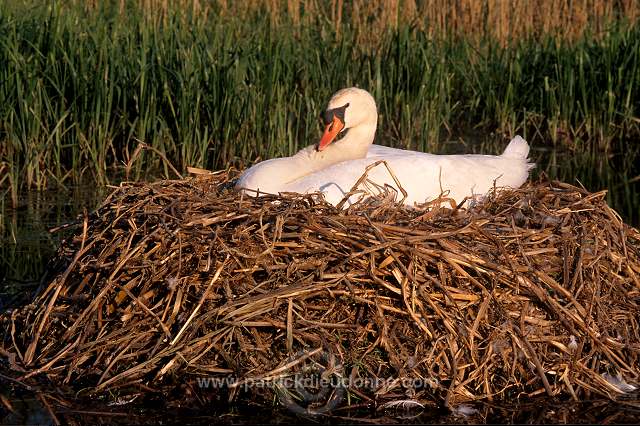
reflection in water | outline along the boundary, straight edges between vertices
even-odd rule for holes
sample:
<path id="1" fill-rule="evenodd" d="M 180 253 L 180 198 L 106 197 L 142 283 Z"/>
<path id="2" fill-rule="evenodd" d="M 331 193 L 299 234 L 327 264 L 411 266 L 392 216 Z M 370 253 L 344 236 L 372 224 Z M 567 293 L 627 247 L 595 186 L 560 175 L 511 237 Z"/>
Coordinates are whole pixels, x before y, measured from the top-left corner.
<path id="1" fill-rule="evenodd" d="M 0 422 L 1 424 L 14 425 L 20 424 L 27 425 L 42 425 L 55 423 L 48 411 L 43 404 L 41 400 L 34 395 L 27 397 L 4 396 L 11 406 L 11 411 L 5 406 L 4 408 L 7 412 L 4 417 L 0 414 Z M 0 411 L 2 414 L 2 407 Z"/>
<path id="2" fill-rule="evenodd" d="M 74 229 L 64 230 L 50 234 L 50 229 L 75 220 L 82 215 L 83 209 L 90 211 L 96 208 L 106 192 L 105 188 L 97 188 L 93 185 L 69 190 L 27 191 L 20 194 L 17 208 L 11 208 L 9 194 L 5 193 L 0 201 L 0 311 L 10 305 L 26 301 L 39 284 L 45 270 L 48 259 L 54 255 L 62 239 L 72 235 Z"/>
<path id="3" fill-rule="evenodd" d="M 31 394 L 17 390 L 20 395 L 0 393 L 11 406 L 11 410 L 4 404 L 0 403 L 0 424 L 53 424 L 56 420 L 63 424 L 157 424 L 161 423 L 216 424 L 291 423 L 297 423 L 306 419 L 290 412 L 276 402 L 264 404 L 244 401 L 231 404 L 224 402 L 209 402 L 198 399 L 176 399 L 163 395 L 150 396 L 127 405 L 114 405 L 98 399 L 79 399 L 75 401 L 66 401 L 59 395 L 43 393 Z M 640 403 L 637 395 L 632 399 L 616 402 L 605 400 L 594 400 L 579 403 L 539 397 L 525 403 L 501 404 L 482 402 L 463 404 L 464 410 L 457 407 L 451 410 L 428 403 L 420 409 L 409 413 L 400 409 L 376 409 L 375 404 L 355 404 L 353 408 L 343 408 L 327 414 L 306 418 L 315 423 L 344 424 L 354 422 L 361 424 L 481 424 L 489 423 L 528 424 L 635 424 L 640 415 Z M 378 408 L 386 404 L 378 402 Z M 0 385 L 5 385 L 0 377 Z"/>

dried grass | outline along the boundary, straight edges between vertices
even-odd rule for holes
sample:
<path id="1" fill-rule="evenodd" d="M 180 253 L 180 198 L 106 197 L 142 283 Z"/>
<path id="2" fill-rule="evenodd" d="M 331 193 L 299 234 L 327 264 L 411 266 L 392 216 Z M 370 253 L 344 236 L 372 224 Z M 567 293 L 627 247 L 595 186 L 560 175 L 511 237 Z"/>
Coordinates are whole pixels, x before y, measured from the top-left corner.
<path id="1" fill-rule="evenodd" d="M 403 398 L 453 405 L 475 399 L 511 400 L 544 393 L 582 400 L 599 394 L 613 399 L 622 393 L 602 374 L 620 375 L 629 382 L 637 382 L 640 375 L 638 307 L 640 300 L 640 233 L 625 224 L 604 201 L 605 192 L 592 193 L 558 181 L 529 184 L 518 190 L 501 191 L 469 210 L 432 207 L 414 211 L 398 206 L 387 196 L 339 211 L 316 195 L 254 198 L 238 196 L 231 188 L 233 173 L 222 172 L 206 177 L 124 186 L 114 191 L 96 212 L 77 225 L 80 231 L 63 245 L 51 266 L 55 276 L 32 304 L 1 316 L 0 367 L 15 380 L 28 384 L 37 377 L 97 394 L 195 387 L 196 377 L 234 377 L 241 381 L 231 386 L 230 399 L 241 397 L 239 385 L 260 379 L 270 381 L 290 375 L 309 357 L 330 354 L 335 375 L 383 380 L 378 387 L 350 387 L 351 402 L 376 403 Z M 251 398 L 273 398 L 274 388 L 252 389 Z M 336 405 L 347 405 L 347 398 L 334 396 Z M 429 386 L 410 387 L 418 379 Z"/>
<path id="2" fill-rule="evenodd" d="M 237 1 L 219 0 L 215 1 L 181 0 L 169 4 L 166 0 L 119 0 L 120 13 L 126 13 L 125 4 L 133 5 L 152 15 L 158 15 L 165 18 L 176 5 L 179 11 L 206 18 L 212 13 L 218 13 L 222 16 L 248 18 L 259 16 L 267 17 L 274 27 L 307 25 L 315 21 L 330 22 L 339 36 L 345 26 L 357 29 L 361 33 L 357 40 L 362 43 L 373 43 L 389 29 L 395 29 L 402 25 L 415 26 L 435 37 L 451 35 L 462 36 L 477 40 L 488 36 L 505 45 L 512 41 L 547 35 L 569 40 L 578 40 L 587 30 L 597 35 L 605 32 L 614 21 L 626 20 L 631 24 L 635 23 L 640 15 L 640 0 L 540 0 L 536 1 L 522 0 L 388 0 L 376 1 L 354 0 L 348 3 L 341 0 L 243 0 Z M 89 9 L 99 8 L 100 1 L 85 2 Z M 78 0 L 68 0 L 72 3 Z"/>

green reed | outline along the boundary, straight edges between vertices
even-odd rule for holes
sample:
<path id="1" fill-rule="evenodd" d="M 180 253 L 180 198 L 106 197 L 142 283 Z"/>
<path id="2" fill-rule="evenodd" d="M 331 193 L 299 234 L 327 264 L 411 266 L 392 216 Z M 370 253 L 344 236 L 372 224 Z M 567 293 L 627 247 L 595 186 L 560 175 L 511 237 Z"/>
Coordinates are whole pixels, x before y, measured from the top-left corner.
<path id="1" fill-rule="evenodd" d="M 159 17 L 132 6 L 122 15 L 115 2 L 104 2 L 94 9 L 48 1 L 45 6 L 23 6 L 14 1 L 0 4 L 0 183 L 16 203 L 18 189 L 75 184 L 91 179 L 101 185 L 121 176 L 126 164 L 131 163 L 129 179 L 141 179 L 160 172 L 172 175 L 164 161 L 151 150 L 143 150 L 136 159 L 132 156 L 142 141 L 162 153 L 182 172 L 188 165 L 213 169 L 246 165 L 255 160 L 290 154 L 317 140 L 320 130 L 318 116 L 333 91 L 353 84 L 370 90 L 378 101 L 380 116 L 378 142 L 388 145 L 442 153 L 444 141 L 466 135 L 496 133 L 498 139 L 520 132 L 537 147 L 556 147 L 576 154 L 584 162 L 571 169 L 597 186 L 629 182 L 617 194 L 622 209 L 631 212 L 639 206 L 636 181 L 638 152 L 640 93 L 640 28 L 614 22 L 605 34 L 588 35 L 573 43 L 540 37 L 520 40 L 505 48 L 488 38 L 478 41 L 445 35 L 437 39 L 409 25 L 386 29 L 379 43 L 356 43 L 363 28 L 342 27 L 338 35 L 329 22 L 319 19 L 304 26 L 288 26 L 258 14 L 236 18 L 211 11 L 204 17 L 176 8 Z M 604 158 L 619 170 L 619 181 L 611 181 L 596 163 Z"/>

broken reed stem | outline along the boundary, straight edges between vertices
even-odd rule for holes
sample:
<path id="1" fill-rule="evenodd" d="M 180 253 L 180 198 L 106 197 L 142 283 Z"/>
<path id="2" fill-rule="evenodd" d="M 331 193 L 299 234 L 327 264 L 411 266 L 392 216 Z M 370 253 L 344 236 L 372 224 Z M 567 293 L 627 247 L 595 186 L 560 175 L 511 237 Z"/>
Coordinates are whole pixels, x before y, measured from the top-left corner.
<path id="1" fill-rule="evenodd" d="M 217 270 L 214 276 L 204 292 L 197 305 L 194 309 L 189 317 L 173 340 L 171 341 L 170 345 L 174 345 L 178 341 L 182 335 L 194 318 L 202 306 L 207 297 L 212 286 L 218 279 L 229 257 L 227 254 L 227 257 L 222 264 Z"/>

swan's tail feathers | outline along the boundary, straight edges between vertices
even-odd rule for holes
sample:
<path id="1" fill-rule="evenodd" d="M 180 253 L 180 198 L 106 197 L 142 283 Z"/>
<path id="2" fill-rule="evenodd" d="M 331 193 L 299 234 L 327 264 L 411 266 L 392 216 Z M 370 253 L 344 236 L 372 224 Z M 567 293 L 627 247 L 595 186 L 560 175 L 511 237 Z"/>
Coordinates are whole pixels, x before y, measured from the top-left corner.
<path id="1" fill-rule="evenodd" d="M 510 142 L 503 153 L 502 157 L 517 159 L 527 159 L 529 153 L 530 147 L 526 140 L 521 137 L 522 136 L 516 135 Z"/>

